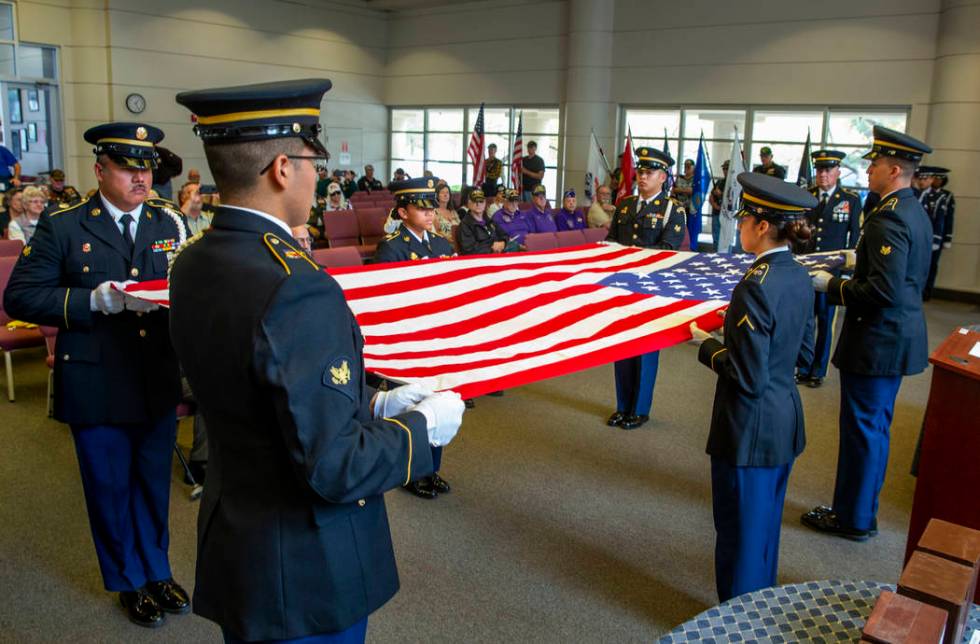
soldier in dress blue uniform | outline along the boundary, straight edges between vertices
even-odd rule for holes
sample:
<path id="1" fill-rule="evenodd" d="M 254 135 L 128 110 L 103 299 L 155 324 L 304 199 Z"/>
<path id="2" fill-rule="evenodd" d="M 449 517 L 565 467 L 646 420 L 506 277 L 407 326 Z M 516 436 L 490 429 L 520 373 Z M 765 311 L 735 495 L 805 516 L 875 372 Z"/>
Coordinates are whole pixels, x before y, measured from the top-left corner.
<path id="1" fill-rule="evenodd" d="M 796 366 L 813 358 L 813 294 L 808 273 L 789 252 L 804 252 L 811 234 L 805 211 L 816 204 L 814 197 L 795 185 L 757 173 L 741 173 L 737 178 L 743 188 L 739 227 L 742 248 L 758 257 L 735 289 L 725 318 L 723 342 L 691 324 L 693 342 L 700 343 L 699 360 L 718 374 L 707 452 L 711 457 L 714 524 L 716 529 L 715 569 L 717 590 L 720 601 L 776 584 L 781 517 L 786 488 L 793 462 L 805 447 L 804 418 L 800 397 L 792 377 Z"/>
<path id="2" fill-rule="evenodd" d="M 816 171 L 815 185 L 809 192 L 818 199 L 818 205 L 807 214 L 810 224 L 815 230 L 815 241 L 810 248 L 816 252 L 831 251 L 854 248 L 860 233 L 861 209 L 862 205 L 859 194 L 839 186 L 840 165 L 847 154 L 833 150 L 819 150 L 810 154 Z M 828 304 L 826 294 L 818 293 L 815 298 L 816 338 L 813 362 L 801 367 L 797 374 L 797 382 L 815 388 L 821 385 L 826 374 L 835 332 L 839 308 Z"/>
<path id="3" fill-rule="evenodd" d="M 176 428 L 175 412 L 181 393 L 179 369 L 168 333 L 168 311 L 124 295 L 117 288 L 129 280 L 166 279 L 168 259 L 188 235 L 179 213 L 171 202 L 148 198 L 156 157 L 155 144 L 164 137 L 160 129 L 141 123 L 110 123 L 88 129 L 83 138 L 94 146 L 98 191 L 89 200 L 41 215 L 35 234 L 16 265 L 5 293 L 5 308 L 18 319 L 59 328 L 54 356 L 55 418 L 70 425 L 75 444 L 92 534 L 106 590 L 120 593 L 120 600 L 134 624 L 153 627 L 164 623 L 164 612 L 183 613 L 190 609 L 188 594 L 173 580 L 168 557 L 168 525 L 171 464 Z"/>
<path id="4" fill-rule="evenodd" d="M 455 252 L 450 242 L 439 234 L 432 231 L 436 201 L 436 186 L 439 182 L 438 178 L 432 177 L 393 182 L 388 186 L 396 201 L 396 209 L 401 221 L 399 229 L 380 242 L 376 251 L 375 263 L 393 262 L 452 257 Z M 450 484 L 439 475 L 443 446 L 431 446 L 433 474 L 409 482 L 403 487 L 420 498 L 433 499 L 441 493 L 451 492 Z"/>
<path id="5" fill-rule="evenodd" d="M 675 163 L 670 156 L 654 148 L 642 147 L 636 150 L 638 196 L 630 196 L 621 201 L 611 220 L 607 240 L 625 245 L 678 251 L 684 239 L 686 216 L 684 207 L 663 189 L 668 169 Z M 614 370 L 616 382 L 617 409 L 607 420 L 607 425 L 629 430 L 635 429 L 648 421 L 659 362 L 659 352 L 651 352 L 615 362 Z"/>
<path id="6" fill-rule="evenodd" d="M 931 148 L 915 138 L 875 125 L 873 148 L 865 157 L 872 161 L 868 171 L 870 189 L 882 197 L 865 219 L 857 248 L 853 279 L 845 279 L 820 270 L 813 278 L 815 290 L 826 293 L 831 304 L 846 306 L 845 318 L 833 361 L 841 373 L 840 444 L 833 507 L 819 506 L 801 517 L 803 523 L 811 528 L 862 542 L 877 533 L 878 498 L 887 468 L 890 427 L 895 401 L 903 376 L 920 373 L 928 364 L 926 325 L 922 309 L 922 293 L 928 275 L 932 233 L 927 216 L 909 187 L 916 165 Z"/>
<path id="7" fill-rule="evenodd" d="M 176 257 L 171 274 L 171 332 L 177 353 L 208 425 L 209 465 L 200 514 L 194 611 L 220 624 L 227 642 L 302 639 L 306 642 L 364 642 L 367 616 L 393 596 L 399 584 L 382 492 L 432 473 L 430 446 L 447 444 L 458 428 L 464 406 L 456 393 L 433 394 L 415 386 L 375 393 L 365 387 L 361 334 L 338 284 L 300 249 L 289 228 L 303 224 L 317 177 L 314 163 L 327 157 L 318 137 L 320 104 L 331 81 L 312 79 L 181 93 L 176 100 L 197 115 L 197 130 L 222 201 L 210 228 Z"/>
<path id="8" fill-rule="evenodd" d="M 926 211 L 931 220 L 933 233 L 930 269 L 922 299 L 927 302 L 931 297 L 938 269 L 938 265 L 942 250 L 950 248 L 952 239 L 955 208 L 955 199 L 953 194 L 944 187 L 948 182 L 949 169 L 943 167 L 933 166 L 931 170 L 931 183 L 928 202 Z"/>

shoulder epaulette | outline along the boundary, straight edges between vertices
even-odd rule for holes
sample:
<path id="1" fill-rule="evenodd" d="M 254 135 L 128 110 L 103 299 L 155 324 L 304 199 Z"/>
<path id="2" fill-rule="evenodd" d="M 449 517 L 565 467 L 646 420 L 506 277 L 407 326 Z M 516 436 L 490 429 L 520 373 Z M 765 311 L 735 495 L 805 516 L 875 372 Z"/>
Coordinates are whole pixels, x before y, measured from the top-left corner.
<path id="1" fill-rule="evenodd" d="M 168 199 L 161 197 L 151 197 L 144 202 L 147 204 L 156 207 L 168 207 L 175 208 L 177 207 L 176 203 Z"/>
<path id="2" fill-rule="evenodd" d="M 743 278 L 743 281 L 750 281 L 762 284 L 767 276 L 769 269 L 769 263 L 763 263 L 753 268 L 747 272 Z"/>
<path id="3" fill-rule="evenodd" d="M 898 198 L 893 196 L 881 203 L 876 206 L 873 211 L 875 213 L 888 210 L 889 211 L 893 210 L 897 206 L 899 201 Z"/>
<path id="4" fill-rule="evenodd" d="M 59 208 L 48 213 L 49 216 L 53 216 L 63 214 L 70 211 L 78 208 L 86 204 L 90 199 L 86 198 L 81 201 L 75 204 L 71 205 L 66 205 L 66 207 L 62 208 L 61 207 L 62 204 L 59 204 Z"/>
<path id="5" fill-rule="evenodd" d="M 263 241 L 271 253 L 283 267 L 287 275 L 291 275 L 294 269 L 312 267 L 315 271 L 320 271 L 321 267 L 314 262 L 303 250 L 295 247 L 290 243 L 273 233 L 269 232 L 263 235 Z"/>
<path id="6" fill-rule="evenodd" d="M 859 193 L 850 189 L 845 188 L 841 188 L 841 191 L 845 194 L 852 197 L 860 197 Z"/>
<path id="7" fill-rule="evenodd" d="M 675 206 L 679 206 L 683 207 L 685 205 L 680 200 L 672 196 L 668 197 L 672 203 L 673 202 Z"/>
<path id="8" fill-rule="evenodd" d="M 437 237 L 443 238 L 448 240 L 448 238 L 444 235 L 439 232 L 435 231 L 428 231 L 428 234 Z"/>
<path id="9" fill-rule="evenodd" d="M 399 231 L 397 230 L 387 235 L 383 238 L 383 241 L 389 241 L 399 236 Z"/>

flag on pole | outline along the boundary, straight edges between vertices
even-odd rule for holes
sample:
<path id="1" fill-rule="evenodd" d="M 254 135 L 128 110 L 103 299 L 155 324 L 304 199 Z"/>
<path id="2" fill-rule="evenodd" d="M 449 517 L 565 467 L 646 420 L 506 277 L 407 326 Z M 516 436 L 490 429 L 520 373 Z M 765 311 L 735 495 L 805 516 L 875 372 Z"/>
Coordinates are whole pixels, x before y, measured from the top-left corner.
<path id="1" fill-rule="evenodd" d="M 633 147 L 631 133 L 628 127 L 625 148 L 620 158 L 620 166 L 621 176 L 620 183 L 615 200 L 617 204 L 625 197 L 632 195 L 633 191 L 636 170 L 633 159 Z"/>
<path id="2" fill-rule="evenodd" d="M 720 224 L 720 232 L 718 246 L 718 253 L 731 253 L 736 241 L 736 217 L 740 207 L 742 189 L 736 177 L 745 170 L 745 165 L 738 133 L 736 128 L 729 163 L 729 170 L 725 184 L 719 220 Z"/>
<path id="3" fill-rule="evenodd" d="M 666 179 L 663 188 L 664 191 L 669 193 L 673 185 L 673 171 L 671 166 L 666 169 Z M 663 151 L 669 158 L 673 158 L 670 152 L 669 144 L 667 136 L 667 129 L 664 127 Z"/>
<path id="4" fill-rule="evenodd" d="M 809 189 L 813 182 L 814 174 L 811 156 L 811 136 L 808 128 L 808 133 L 803 154 L 798 171 L 798 176 L 796 182 L 798 186 L 804 189 Z"/>
<path id="5" fill-rule="evenodd" d="M 512 149 L 510 171 L 511 183 L 514 190 L 521 191 L 523 183 L 522 178 L 523 154 L 522 125 L 522 112 L 519 116 L 518 125 Z"/>
<path id="6" fill-rule="evenodd" d="M 477 118 L 467 151 L 468 156 L 473 168 L 472 181 L 472 185 L 477 186 L 481 186 L 486 177 L 486 162 L 484 154 L 485 139 L 484 130 L 484 104 L 481 103 L 480 109 Z"/>
<path id="7" fill-rule="evenodd" d="M 688 325 L 693 321 L 708 332 L 724 323 L 715 312 L 727 306 L 733 289 L 756 258 L 751 255 L 712 255 L 605 244 L 592 244 L 532 253 L 510 253 L 330 269 L 364 335 L 364 368 L 389 380 L 422 384 L 435 390 L 455 390 L 465 399 L 578 371 L 686 342 L 691 336 Z M 126 293 L 166 306 L 169 299 L 166 279 L 124 286 Z M 843 254 L 835 252 L 797 257 L 810 270 L 830 270 L 843 263 Z"/>
<path id="8" fill-rule="evenodd" d="M 704 138 L 702 132 L 699 143 L 692 184 L 691 207 L 687 217 L 687 221 L 691 250 L 698 250 L 698 241 L 702 227 L 702 210 L 705 199 L 712 187 L 712 177 L 710 163 L 708 159 Z"/>
<path id="9" fill-rule="evenodd" d="M 587 167 L 587 171 L 585 177 L 585 195 L 589 201 L 594 201 L 596 197 L 596 192 L 600 186 L 607 183 L 611 174 L 608 162 L 593 130 L 590 139 L 590 146 Z"/>

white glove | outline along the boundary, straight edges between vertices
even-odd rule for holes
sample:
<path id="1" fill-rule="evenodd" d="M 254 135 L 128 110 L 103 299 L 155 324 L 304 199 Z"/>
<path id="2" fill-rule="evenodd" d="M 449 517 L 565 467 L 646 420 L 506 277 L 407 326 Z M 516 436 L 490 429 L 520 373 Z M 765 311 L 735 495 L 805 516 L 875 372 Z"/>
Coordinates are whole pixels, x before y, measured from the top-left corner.
<path id="1" fill-rule="evenodd" d="M 117 282 L 107 281 L 100 284 L 91 292 L 90 299 L 90 310 L 93 312 L 99 311 L 106 315 L 119 313 L 123 311 L 124 307 L 124 294 L 112 287 L 122 288 L 123 282 Z"/>
<path id="2" fill-rule="evenodd" d="M 812 275 L 812 282 L 814 290 L 818 292 L 827 292 L 830 280 L 834 277 L 832 274 L 826 271 L 821 270 Z"/>
<path id="3" fill-rule="evenodd" d="M 932 246 L 932 251 L 938 251 L 940 248 L 940 244 L 938 243 L 933 243 Z"/>
<path id="4" fill-rule="evenodd" d="M 689 327 L 692 337 L 692 338 L 689 342 L 696 346 L 700 346 L 703 342 L 712 337 L 712 334 L 701 329 L 696 322 L 691 322 Z"/>
<path id="5" fill-rule="evenodd" d="M 856 266 L 856 254 L 855 250 L 851 249 L 843 249 L 844 261 L 845 259 L 843 266 L 844 270 L 853 270 Z"/>
<path id="6" fill-rule="evenodd" d="M 409 411 L 418 411 L 426 417 L 430 445 L 437 447 L 447 445 L 456 434 L 462 421 L 465 406 L 458 393 L 447 391 L 433 394 L 425 398 L 417 404 L 409 409 Z"/>
<path id="7" fill-rule="evenodd" d="M 160 309 L 159 305 L 135 297 L 127 293 L 124 293 L 125 303 L 125 309 L 128 310 L 139 313 L 145 313 L 154 311 Z M 123 283 L 124 287 L 137 282 L 134 280 L 130 280 Z"/>
<path id="8" fill-rule="evenodd" d="M 951 242 L 944 242 L 941 246 L 945 249 L 950 249 L 951 247 Z"/>
<path id="9" fill-rule="evenodd" d="M 400 386 L 388 391 L 378 391 L 376 396 L 373 410 L 375 418 L 385 418 L 401 414 L 427 397 L 433 394 L 432 389 L 416 384 Z"/>

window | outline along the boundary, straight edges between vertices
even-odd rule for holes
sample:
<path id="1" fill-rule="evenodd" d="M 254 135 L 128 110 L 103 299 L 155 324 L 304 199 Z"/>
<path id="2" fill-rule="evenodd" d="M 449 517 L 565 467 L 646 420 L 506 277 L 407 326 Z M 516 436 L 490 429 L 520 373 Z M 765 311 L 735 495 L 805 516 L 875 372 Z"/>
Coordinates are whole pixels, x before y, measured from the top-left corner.
<path id="1" fill-rule="evenodd" d="M 472 180 L 472 170 L 466 151 L 479 110 L 478 106 L 456 107 L 438 107 L 396 108 L 391 110 L 391 168 L 403 167 L 411 176 L 420 176 L 427 170 L 448 183 L 455 192 Z M 557 108 L 544 108 L 513 106 L 486 106 L 484 110 L 484 129 L 487 147 L 492 143 L 497 145 L 497 157 L 503 161 L 504 166 L 501 181 L 510 186 L 510 161 L 512 148 L 519 120 L 523 118 L 523 139 L 525 146 L 531 139 L 538 143 L 537 154 L 544 159 L 546 168 L 544 183 L 551 196 L 555 194 L 558 178 L 559 113 Z"/>

